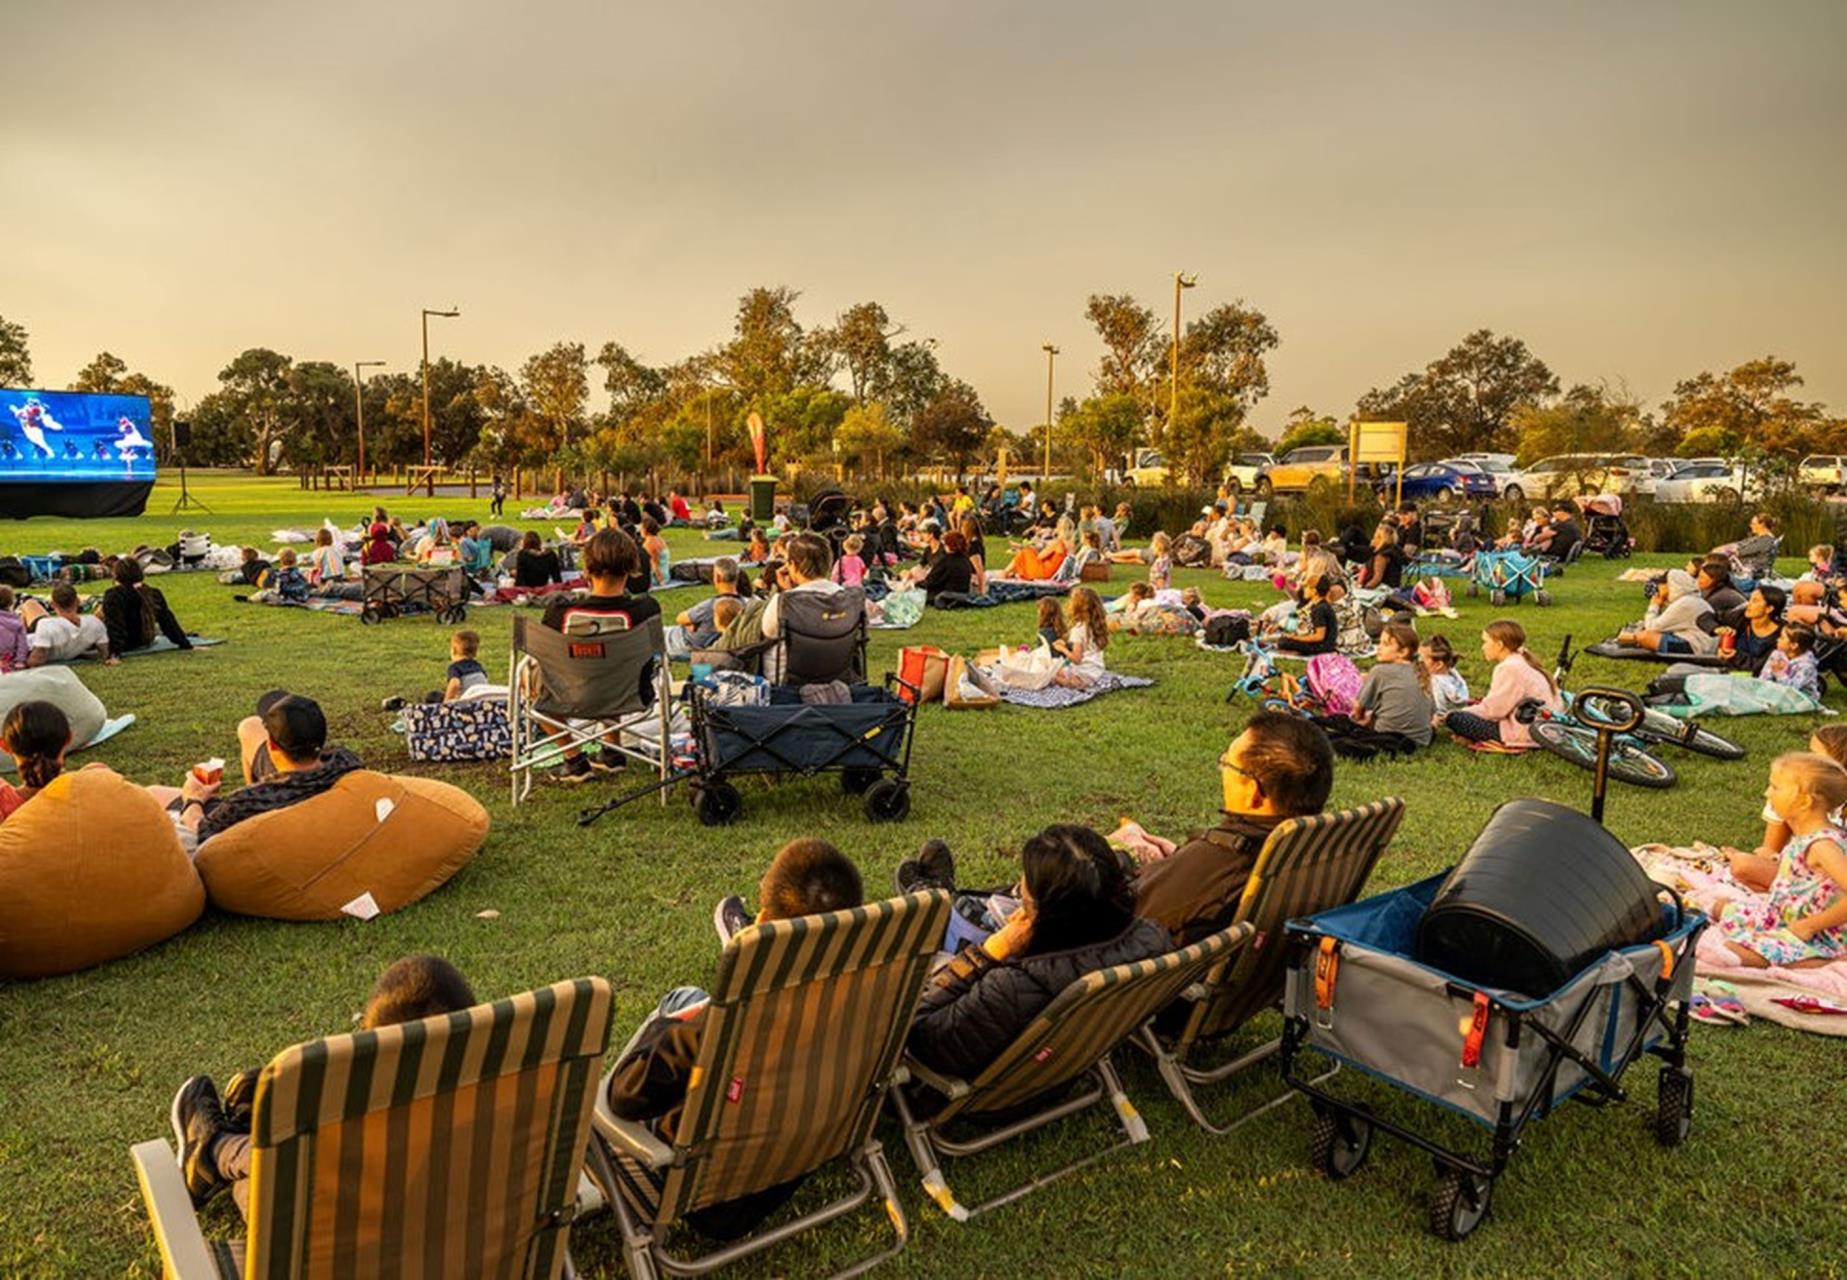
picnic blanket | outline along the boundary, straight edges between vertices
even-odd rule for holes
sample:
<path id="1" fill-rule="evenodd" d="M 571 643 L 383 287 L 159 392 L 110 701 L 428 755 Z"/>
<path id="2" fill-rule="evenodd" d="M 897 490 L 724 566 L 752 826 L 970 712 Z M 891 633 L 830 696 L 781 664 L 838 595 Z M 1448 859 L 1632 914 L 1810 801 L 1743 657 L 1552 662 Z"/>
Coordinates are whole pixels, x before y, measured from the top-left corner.
<path id="1" fill-rule="evenodd" d="M 1702 671 L 1684 676 L 1682 691 L 1685 701 L 1650 700 L 1655 709 L 1682 719 L 1713 715 L 1739 716 L 1762 714 L 1835 714 L 1817 700 L 1794 687 L 1752 677 L 1747 674 Z"/>
<path id="2" fill-rule="evenodd" d="M 997 667 L 984 668 L 984 673 L 993 679 L 1003 700 L 1009 703 L 1040 709 L 1061 709 L 1081 704 L 1113 691 L 1151 686 L 1155 682 L 1149 678 L 1106 672 L 1094 683 L 1084 688 L 1071 688 L 1053 684 L 1037 690 L 1024 689 L 1005 684 L 1000 680 Z"/>
<path id="3" fill-rule="evenodd" d="M 1608 659 L 1641 661 L 1668 664 L 1678 663 L 1722 669 L 1728 665 L 1727 660 L 1717 655 L 1698 655 L 1659 653 L 1638 647 L 1620 646 L 1612 639 L 1585 646 L 1584 653 Z"/>
<path id="4" fill-rule="evenodd" d="M 991 576 L 988 580 L 988 595 L 997 603 L 1010 603 L 1024 601 L 1033 601 L 1046 596 L 1060 596 L 1069 594 L 1076 583 L 1056 583 L 1047 581 L 1007 579 Z"/>
<path id="5" fill-rule="evenodd" d="M 131 658 L 145 655 L 180 651 L 177 647 L 164 636 L 158 636 L 149 645 L 117 655 L 123 658 Z M 193 648 L 213 647 L 224 643 L 222 638 L 193 635 L 188 633 Z M 63 665 L 68 665 L 81 659 L 61 659 L 56 661 Z"/>
<path id="6" fill-rule="evenodd" d="M 136 722 L 136 717 L 132 712 L 124 715 L 107 719 L 104 723 L 87 742 L 72 750 L 84 750 L 98 745 L 112 738 Z M 15 771 L 16 766 L 11 756 L 0 752 L 0 773 L 7 773 Z"/>

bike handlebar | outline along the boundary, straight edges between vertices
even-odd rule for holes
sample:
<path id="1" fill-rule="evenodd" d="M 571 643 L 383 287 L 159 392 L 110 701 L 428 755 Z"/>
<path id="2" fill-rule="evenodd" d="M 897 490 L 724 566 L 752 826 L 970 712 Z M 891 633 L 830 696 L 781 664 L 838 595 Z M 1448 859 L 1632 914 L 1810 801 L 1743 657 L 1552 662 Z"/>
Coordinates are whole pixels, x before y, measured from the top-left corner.
<path id="1" fill-rule="evenodd" d="M 1599 686 L 1582 689 L 1574 695 L 1574 707 L 1579 715 L 1595 727 L 1617 733 L 1626 733 L 1641 725 L 1647 711 L 1641 700 L 1633 693 L 1627 690 Z"/>

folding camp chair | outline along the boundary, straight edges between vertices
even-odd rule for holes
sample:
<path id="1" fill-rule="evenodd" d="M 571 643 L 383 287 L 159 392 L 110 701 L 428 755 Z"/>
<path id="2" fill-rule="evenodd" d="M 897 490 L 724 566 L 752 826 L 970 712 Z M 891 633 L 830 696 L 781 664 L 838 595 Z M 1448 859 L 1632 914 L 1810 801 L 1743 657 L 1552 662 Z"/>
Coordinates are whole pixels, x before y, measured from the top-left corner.
<path id="1" fill-rule="evenodd" d="M 609 1107 L 606 1080 L 597 1093 L 591 1173 L 617 1216 L 628 1270 L 638 1280 L 659 1275 L 697 1275 L 718 1269 L 850 1213 L 877 1193 L 896 1233 L 894 1244 L 841 1274 L 858 1274 L 903 1249 L 909 1229 L 886 1159 L 872 1132 L 929 966 L 949 923 L 950 895 L 930 890 L 846 910 L 754 925 L 737 932 L 722 952 L 681 1117 L 671 1145 L 646 1125 L 617 1117 Z M 784 1184 L 835 1160 L 844 1160 L 858 1182 L 848 1195 L 695 1259 L 670 1254 L 660 1237 L 685 1214 Z"/>
<path id="2" fill-rule="evenodd" d="M 555 631 L 524 616 L 515 616 L 509 682 L 509 717 L 512 734 L 512 800 L 516 806 L 531 793 L 533 769 L 558 762 L 565 749 L 594 743 L 601 752 L 616 752 L 658 769 L 663 806 L 671 763 L 670 708 L 671 689 L 664 631 L 659 616 L 631 629 L 626 615 L 579 611 L 568 615 L 565 631 Z M 644 697 L 642 676 L 654 664 Z"/>
<path id="3" fill-rule="evenodd" d="M 1219 1066 L 1199 1067 L 1189 1060 L 1203 1041 L 1221 1038 L 1281 1002 L 1286 965 L 1284 926 L 1290 920 L 1354 901 L 1403 818 L 1403 802 L 1389 797 L 1351 810 L 1287 820 L 1272 830 L 1254 866 L 1233 920 L 1254 930 L 1253 944 L 1210 969 L 1203 982 L 1180 993 L 1185 1020 L 1177 1034 L 1164 1034 L 1158 1021 L 1143 1028 L 1139 1042 L 1151 1052 L 1172 1094 L 1195 1122 L 1213 1133 L 1227 1133 L 1293 1096 L 1287 1092 L 1220 1129 L 1208 1120 L 1193 1093 L 1193 1086 L 1221 1083 L 1261 1065 L 1281 1050 L 1280 1036 Z"/>
<path id="4" fill-rule="evenodd" d="M 782 593 L 778 607 L 780 635 L 734 651 L 694 650 L 690 660 L 724 669 L 739 669 L 766 676 L 777 683 L 794 686 L 839 681 L 852 685 L 866 683 L 868 633 L 863 589 L 849 586 L 837 592 L 795 591 Z"/>
<path id="5" fill-rule="evenodd" d="M 971 1081 L 940 1075 L 907 1056 L 900 1085 L 891 1095 L 925 1190 L 945 1213 L 959 1222 L 1004 1205 L 1127 1146 L 1148 1141 L 1148 1127 L 1126 1095 L 1110 1058 L 1111 1052 L 1215 964 L 1233 957 L 1251 935 L 1250 925 L 1240 923 L 1166 955 L 1095 971 L 1069 984 L 986 1069 Z M 976 1154 L 1107 1101 L 1124 1135 L 1101 1149 L 972 1207 L 962 1205 L 947 1182 L 938 1157 Z M 945 1127 L 962 1116 L 974 1121 L 1004 1113 L 1011 1117 L 1027 1106 L 1038 1109 L 966 1138 L 948 1138 Z M 944 1099 L 940 1108 L 921 1117 L 909 1087 L 914 1080 Z M 1086 1074 L 1093 1083 L 1072 1097 L 1063 1088 Z"/>
<path id="6" fill-rule="evenodd" d="M 139 1143 L 131 1151 L 167 1277 L 256 1278 L 500 1275 L 532 1280 L 569 1275 L 568 1243 L 590 1131 L 592 1097 L 609 1032 L 611 992 L 605 979 L 582 977 L 447 1015 L 308 1042 L 283 1051 L 260 1073 L 251 1117 L 252 1157 L 245 1244 L 206 1240 L 172 1149 L 164 1139 Z"/>

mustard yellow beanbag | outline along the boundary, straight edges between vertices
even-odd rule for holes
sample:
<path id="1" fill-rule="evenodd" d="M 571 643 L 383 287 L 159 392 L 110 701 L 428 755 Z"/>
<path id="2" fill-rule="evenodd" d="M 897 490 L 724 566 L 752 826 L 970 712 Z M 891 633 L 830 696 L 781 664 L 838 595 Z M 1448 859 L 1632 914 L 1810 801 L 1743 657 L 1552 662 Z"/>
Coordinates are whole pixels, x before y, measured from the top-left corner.
<path id="1" fill-rule="evenodd" d="M 306 921 L 388 913 L 416 901 L 447 881 L 482 846 L 490 824 L 486 810 L 462 789 L 438 781 L 358 770 L 341 777 L 331 790 L 294 805 L 250 818 L 200 844 L 194 862 L 213 904 L 226 911 L 276 919 Z"/>
<path id="2" fill-rule="evenodd" d="M 0 825 L 0 978 L 35 978 L 77 971 L 127 955 L 173 936 L 193 923 L 204 910 L 205 893 L 164 809 L 146 790 L 105 769 L 85 769 L 63 774 Z"/>

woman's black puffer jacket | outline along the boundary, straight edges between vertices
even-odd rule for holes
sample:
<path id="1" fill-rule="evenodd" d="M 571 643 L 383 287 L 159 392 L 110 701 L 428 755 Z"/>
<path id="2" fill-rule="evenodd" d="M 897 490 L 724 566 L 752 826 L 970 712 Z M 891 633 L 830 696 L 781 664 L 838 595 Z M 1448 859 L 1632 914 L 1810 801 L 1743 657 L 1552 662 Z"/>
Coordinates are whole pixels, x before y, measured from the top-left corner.
<path id="1" fill-rule="evenodd" d="M 1172 949 L 1171 937 L 1157 924 L 1137 917 L 1114 938 L 1073 949 L 994 960 L 978 946 L 967 947 L 936 974 L 924 992 L 907 1041 L 908 1051 L 932 1071 L 972 1080 L 995 1059 L 1067 985 L 1091 972 L 1163 954 Z"/>

